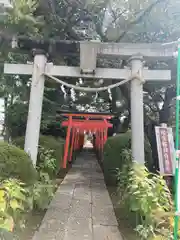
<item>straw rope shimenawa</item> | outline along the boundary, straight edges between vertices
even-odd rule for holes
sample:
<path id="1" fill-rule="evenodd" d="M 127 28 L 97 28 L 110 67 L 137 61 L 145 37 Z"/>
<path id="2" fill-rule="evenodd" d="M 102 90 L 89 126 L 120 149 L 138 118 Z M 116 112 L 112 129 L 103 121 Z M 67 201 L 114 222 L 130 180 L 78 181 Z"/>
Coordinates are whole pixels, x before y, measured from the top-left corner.
<path id="1" fill-rule="evenodd" d="M 144 82 L 144 78 L 140 77 L 138 74 L 132 75 L 127 79 L 126 79 L 114 84 L 102 87 L 96 88 L 86 87 L 82 87 L 71 84 L 70 84 L 59 79 L 55 77 L 48 74 L 44 73 L 44 75 L 61 84 L 66 86 L 70 88 L 73 88 L 78 91 L 91 92 L 98 92 L 103 91 L 117 87 L 129 82 L 135 79 L 137 79 L 141 81 L 143 84 Z"/>

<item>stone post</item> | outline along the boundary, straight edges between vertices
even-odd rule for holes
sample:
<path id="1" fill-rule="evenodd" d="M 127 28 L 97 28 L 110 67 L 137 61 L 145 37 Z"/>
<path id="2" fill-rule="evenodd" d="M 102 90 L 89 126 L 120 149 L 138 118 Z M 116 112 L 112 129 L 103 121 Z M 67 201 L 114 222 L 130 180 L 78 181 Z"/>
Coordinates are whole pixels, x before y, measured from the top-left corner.
<path id="1" fill-rule="evenodd" d="M 45 67 L 47 62 L 47 58 L 45 52 L 42 50 L 37 50 L 35 51 L 34 52 L 34 62 L 32 78 L 30 95 L 29 108 L 27 123 L 25 139 L 25 144 L 24 148 L 25 150 L 30 156 L 35 167 L 36 164 L 38 149 L 41 119 L 42 107 L 44 91 L 45 76 L 43 74 L 45 71 Z"/>

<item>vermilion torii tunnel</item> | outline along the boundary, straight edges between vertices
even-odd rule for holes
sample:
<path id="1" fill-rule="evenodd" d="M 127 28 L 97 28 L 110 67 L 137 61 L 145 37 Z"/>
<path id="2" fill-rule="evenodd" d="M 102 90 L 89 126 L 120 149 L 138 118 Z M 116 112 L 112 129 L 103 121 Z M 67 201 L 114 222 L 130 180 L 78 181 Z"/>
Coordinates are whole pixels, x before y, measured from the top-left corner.
<path id="1" fill-rule="evenodd" d="M 93 141 L 93 146 L 97 151 L 102 152 L 103 150 L 104 145 L 107 139 L 108 129 L 113 127 L 112 123 L 107 122 L 113 117 L 110 115 L 103 114 L 83 113 L 62 113 L 59 115 L 61 115 L 67 119 L 68 120 L 63 121 L 61 125 L 63 127 L 67 127 L 67 131 L 65 144 L 64 151 L 63 164 L 62 168 L 66 168 L 67 164 L 67 162 L 72 162 L 72 160 L 73 152 L 79 150 L 83 147 L 84 143 L 84 137 L 86 133 L 91 133 L 95 136 L 95 141 Z"/>

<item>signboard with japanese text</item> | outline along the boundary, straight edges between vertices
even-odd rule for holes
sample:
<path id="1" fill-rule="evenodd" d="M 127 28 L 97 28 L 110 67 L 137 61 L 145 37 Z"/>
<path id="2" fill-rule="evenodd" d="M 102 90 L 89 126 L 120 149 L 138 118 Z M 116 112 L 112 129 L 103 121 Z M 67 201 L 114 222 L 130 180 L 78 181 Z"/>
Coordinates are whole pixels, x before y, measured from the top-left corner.
<path id="1" fill-rule="evenodd" d="M 173 137 L 172 128 L 166 127 L 155 127 L 156 137 L 158 154 L 160 171 L 160 174 L 168 176 L 168 175 L 171 176 L 174 174 L 175 168 L 175 153 L 174 142 Z"/>

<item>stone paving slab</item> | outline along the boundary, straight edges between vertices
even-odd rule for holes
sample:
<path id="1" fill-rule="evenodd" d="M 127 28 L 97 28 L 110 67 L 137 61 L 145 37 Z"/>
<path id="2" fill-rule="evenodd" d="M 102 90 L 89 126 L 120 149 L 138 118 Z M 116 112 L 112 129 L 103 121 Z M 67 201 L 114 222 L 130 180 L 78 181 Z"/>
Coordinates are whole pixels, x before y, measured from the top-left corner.
<path id="1" fill-rule="evenodd" d="M 94 236 L 93 240 L 122 240 L 122 237 L 119 231 L 118 227 L 114 226 L 107 226 L 97 225 L 93 225 L 93 230 Z"/>
<path id="2" fill-rule="evenodd" d="M 113 206 L 111 205 L 105 206 L 101 204 L 102 205 L 95 205 L 97 206 L 92 205 L 92 212 L 93 224 L 95 225 L 99 225 L 114 226 L 118 226 L 118 225 L 114 212 Z"/>
<path id="3" fill-rule="evenodd" d="M 78 187 L 75 188 L 74 193 L 74 199 L 80 199 L 78 200 L 84 199 L 89 200 L 87 201 L 91 202 L 91 187 L 89 186 L 82 186 L 78 188 Z"/>
<path id="4" fill-rule="evenodd" d="M 73 195 L 61 193 L 57 192 L 54 197 L 52 201 L 51 202 L 49 209 L 54 208 L 60 209 L 63 210 L 61 209 L 65 210 L 70 209 L 71 204 Z"/>
<path id="5" fill-rule="evenodd" d="M 95 157 L 92 153 L 85 152 L 80 155 L 57 190 L 53 199 L 51 202 L 39 229 L 35 234 L 32 240 L 122 240 L 122 237 L 119 231 L 118 226 L 113 207 L 110 197 L 105 184 L 103 174 L 99 165 Z"/>
<path id="6" fill-rule="evenodd" d="M 65 212 L 59 209 L 49 208 L 45 216 L 39 229 L 35 234 L 33 238 L 33 240 L 53 240 L 57 239 L 62 240 L 64 239 L 64 235 L 66 227 L 69 217 L 69 212 L 67 211 Z M 61 239 L 60 237 L 61 235 Z"/>
<path id="7" fill-rule="evenodd" d="M 91 203 L 87 198 L 86 200 L 82 199 L 81 200 L 73 199 L 72 204 L 70 207 L 70 215 L 71 217 L 79 219 L 80 218 L 82 219 L 91 218 Z"/>
<path id="8" fill-rule="evenodd" d="M 68 221 L 67 227 L 67 231 L 66 231 L 64 240 L 93 240 L 92 222 L 92 219 L 90 218 L 84 218 L 86 219 L 79 218 L 75 217 L 77 218 L 70 217 Z"/>

